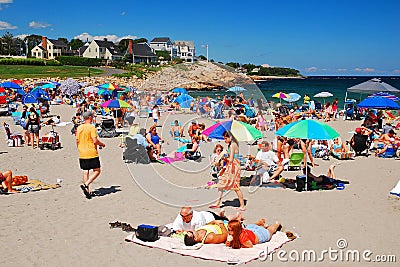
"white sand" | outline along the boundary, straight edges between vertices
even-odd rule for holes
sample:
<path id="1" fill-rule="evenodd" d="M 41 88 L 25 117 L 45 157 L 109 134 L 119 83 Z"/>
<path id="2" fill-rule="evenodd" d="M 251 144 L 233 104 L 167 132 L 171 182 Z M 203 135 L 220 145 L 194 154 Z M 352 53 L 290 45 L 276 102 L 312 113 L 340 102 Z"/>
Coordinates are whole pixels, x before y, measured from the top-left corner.
<path id="1" fill-rule="evenodd" d="M 157 173 L 166 180 L 177 185 L 192 187 L 204 186 L 210 178 L 207 157 L 201 163 L 181 162 L 173 165 L 131 166 L 132 173 L 139 181 L 148 180 L 142 187 L 150 184 L 153 191 L 148 194 L 142 191 L 131 176 L 127 167 L 122 160 L 122 150 L 118 146 L 120 138 L 102 139 L 108 146 L 99 152 L 103 170 L 100 177 L 92 184 L 92 189 L 99 189 L 105 194 L 87 201 L 80 188 L 81 176 L 74 136 L 70 134 L 71 125 L 64 127 L 57 127 L 63 148 L 56 151 L 34 149 L 29 147 L 13 148 L 6 147 L 4 134 L 0 144 L 1 170 L 11 169 L 15 175 L 24 175 L 50 183 L 55 183 L 58 177 L 63 179 L 62 187 L 58 189 L 9 195 L 0 195 L 1 255 L 0 266 L 192 266 L 199 264 L 203 266 L 225 266 L 226 264 L 186 257 L 125 242 L 124 237 L 128 234 L 118 229 L 110 229 L 108 223 L 116 220 L 129 223 L 134 227 L 141 223 L 164 224 L 172 221 L 178 213 L 179 208 L 161 203 L 185 200 L 186 204 L 202 205 L 204 199 L 217 197 L 217 190 L 199 189 L 188 197 L 172 193 L 153 180 Z M 380 159 L 370 156 L 369 158 L 359 157 L 351 161 L 344 161 L 315 159 L 320 166 L 314 169 L 313 173 L 325 173 L 328 166 L 333 163 L 337 164 L 336 170 L 338 178 L 351 181 L 343 191 L 336 190 L 299 193 L 290 189 L 262 188 L 251 194 L 246 186 L 242 188 L 247 203 L 246 222 L 250 223 L 264 216 L 270 223 L 279 220 L 287 229 L 299 234 L 300 238 L 283 246 L 284 251 L 314 249 L 319 253 L 325 249 L 337 249 L 336 243 L 339 238 L 347 239 L 348 249 L 370 250 L 375 254 L 395 254 L 399 259 L 398 223 L 400 212 L 399 198 L 389 196 L 389 192 L 399 179 L 399 161 L 392 159 Z M 344 141 L 352 136 L 348 132 L 361 123 L 342 120 L 329 123 L 342 134 Z M 168 121 L 161 129 L 164 137 L 168 136 L 169 122 L 176 118 L 185 123 L 190 122 L 191 115 L 175 115 L 170 117 L 163 114 L 161 122 Z M 69 121 L 74 111 L 70 106 L 51 106 L 52 113 L 61 115 L 62 121 Z M 204 156 L 209 156 L 214 144 L 208 143 L 200 146 Z M 255 153 L 256 148 L 241 144 L 241 154 Z M 21 131 L 20 127 L 13 125 L 11 118 L 1 117 L 0 122 L 7 121 L 13 131 Z M 167 152 L 177 148 L 178 144 L 168 137 L 171 145 L 164 145 Z M 300 171 L 293 171 L 282 174 L 288 178 L 294 178 Z M 233 192 L 222 199 L 229 202 L 237 197 Z M 255 261 L 250 264 L 265 266 L 266 262 Z M 352 266 L 356 263 L 338 262 L 338 265 Z M 197 210 L 207 210 L 207 205 L 203 205 Z M 47 126 L 41 132 L 48 132 L 51 127 Z M 332 264 L 327 256 L 324 263 Z M 160 201 L 150 196 L 156 194 Z M 358 265 L 366 265 L 362 260 Z"/>

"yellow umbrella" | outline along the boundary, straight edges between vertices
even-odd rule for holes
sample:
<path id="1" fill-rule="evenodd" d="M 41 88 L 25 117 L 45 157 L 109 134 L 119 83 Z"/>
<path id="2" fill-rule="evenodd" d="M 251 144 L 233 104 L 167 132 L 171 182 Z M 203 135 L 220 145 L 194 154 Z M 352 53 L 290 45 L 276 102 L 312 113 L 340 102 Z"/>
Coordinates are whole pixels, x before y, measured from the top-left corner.
<path id="1" fill-rule="evenodd" d="M 279 92 L 273 95 L 272 96 L 272 97 L 277 98 L 279 98 L 281 103 L 281 99 L 285 98 L 290 98 L 292 97 L 288 94 L 281 92 Z"/>

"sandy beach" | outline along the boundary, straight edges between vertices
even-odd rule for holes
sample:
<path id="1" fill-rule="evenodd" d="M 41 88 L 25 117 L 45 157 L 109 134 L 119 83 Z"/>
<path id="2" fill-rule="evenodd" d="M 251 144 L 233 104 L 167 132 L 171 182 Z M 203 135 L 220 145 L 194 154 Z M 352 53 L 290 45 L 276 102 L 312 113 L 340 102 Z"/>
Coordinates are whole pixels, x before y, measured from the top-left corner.
<path id="1" fill-rule="evenodd" d="M 148 248 L 123 241 L 127 234 L 119 229 L 109 229 L 109 222 L 120 221 L 129 223 L 134 227 L 143 223 L 158 225 L 171 223 L 178 213 L 180 205 L 193 205 L 198 210 L 208 210 L 208 206 L 217 196 L 217 189 L 202 189 L 210 179 L 208 159 L 215 144 L 210 142 L 200 145 L 204 158 L 199 162 L 181 162 L 171 165 L 152 164 L 148 165 L 125 164 L 122 159 L 122 149 L 118 147 L 121 138 L 101 139 L 107 146 L 100 153 L 102 173 L 92 186 L 100 194 L 88 201 L 80 190 L 81 179 L 75 138 L 70 132 L 72 125 L 54 128 L 60 135 L 62 150 L 34 150 L 30 147 L 6 147 L 4 131 L 0 144 L 1 170 L 11 169 L 15 175 L 23 175 L 49 183 L 55 183 L 57 179 L 62 179 L 61 188 L 9 195 L 0 195 L 1 253 L 0 266 L 223 266 L 227 264 L 187 257 L 157 249 Z M 316 191 L 300 193 L 290 189 L 274 188 L 260 188 L 252 194 L 246 186 L 242 188 L 246 202 L 245 223 L 253 222 L 264 216 L 268 222 L 281 221 L 285 230 L 297 233 L 300 237 L 280 248 L 286 251 L 312 249 L 319 253 L 330 248 L 337 249 L 337 240 L 346 239 L 347 249 L 372 252 L 371 259 L 378 255 L 395 255 L 399 261 L 398 221 L 400 213 L 400 198 L 390 196 L 389 192 L 399 180 L 399 160 L 371 157 L 358 157 L 354 160 L 340 161 L 332 158 L 328 161 L 316 159 L 319 166 L 312 170 L 317 174 L 325 173 L 329 165 L 335 164 L 338 178 L 349 181 L 344 190 Z M 196 116 L 188 114 L 172 114 L 162 113 L 160 133 L 170 142 L 163 147 L 168 154 L 180 146 L 168 136 L 170 122 L 177 118 L 184 123 L 186 132 L 189 122 Z M 351 132 L 362 122 L 337 120 L 328 123 L 340 133 L 343 140 L 350 140 Z M 62 121 L 70 121 L 75 111 L 70 105 L 51 106 L 51 113 L 60 115 Z M 357 262 L 335 261 L 325 257 L 324 261 L 316 264 L 347 266 L 377 266 L 378 262 Z M 232 192 L 223 198 L 227 212 L 234 212 L 230 204 L 237 196 Z M 241 143 L 240 151 L 243 155 L 256 153 L 256 147 Z M 15 126 L 10 117 L 0 117 L 1 124 L 6 120 L 14 132 L 22 132 L 21 126 Z M 294 178 L 300 171 L 284 171 L 283 178 Z M 264 266 L 272 263 L 255 260 L 248 266 Z M 148 126 L 151 122 L 143 118 L 137 120 L 141 126 Z M 211 121 L 201 118 L 195 118 L 211 126 Z M 40 134 L 50 131 L 50 126 L 44 126 Z M 273 135 L 271 131 L 265 140 L 272 141 Z M 273 265 L 285 264 L 274 258 Z M 179 193 L 186 188 L 189 196 Z"/>

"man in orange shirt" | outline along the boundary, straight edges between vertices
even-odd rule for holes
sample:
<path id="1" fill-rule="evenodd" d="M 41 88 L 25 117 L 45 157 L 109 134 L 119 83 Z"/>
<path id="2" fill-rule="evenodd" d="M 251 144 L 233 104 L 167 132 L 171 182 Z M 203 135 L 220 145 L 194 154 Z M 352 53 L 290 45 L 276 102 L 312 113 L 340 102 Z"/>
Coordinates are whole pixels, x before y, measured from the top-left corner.
<path id="1" fill-rule="evenodd" d="M 83 170 L 83 184 L 80 186 L 84 193 L 87 198 L 91 200 L 92 194 L 89 189 L 89 185 L 100 175 L 101 169 L 98 151 L 98 145 L 101 148 L 105 147 L 105 144 L 99 140 L 95 126 L 92 123 L 93 118 L 93 114 L 90 110 L 83 113 L 84 123 L 78 126 L 76 133 L 76 139 L 79 155 L 80 168 Z M 92 174 L 89 176 L 89 170 L 93 170 Z"/>

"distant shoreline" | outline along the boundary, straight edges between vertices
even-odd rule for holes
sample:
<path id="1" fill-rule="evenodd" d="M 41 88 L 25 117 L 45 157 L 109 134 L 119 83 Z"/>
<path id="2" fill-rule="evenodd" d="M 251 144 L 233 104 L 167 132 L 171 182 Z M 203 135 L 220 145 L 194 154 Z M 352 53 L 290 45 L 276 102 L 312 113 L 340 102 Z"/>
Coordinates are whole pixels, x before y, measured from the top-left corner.
<path id="1" fill-rule="evenodd" d="M 250 78 L 255 82 L 265 81 L 275 79 L 304 79 L 307 77 L 301 76 L 257 76 L 251 75 Z"/>

